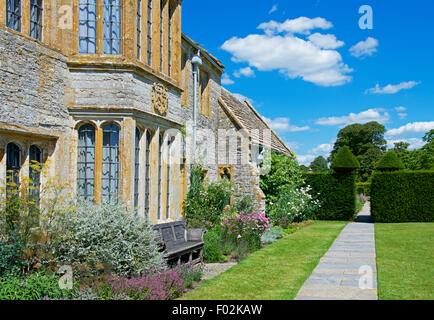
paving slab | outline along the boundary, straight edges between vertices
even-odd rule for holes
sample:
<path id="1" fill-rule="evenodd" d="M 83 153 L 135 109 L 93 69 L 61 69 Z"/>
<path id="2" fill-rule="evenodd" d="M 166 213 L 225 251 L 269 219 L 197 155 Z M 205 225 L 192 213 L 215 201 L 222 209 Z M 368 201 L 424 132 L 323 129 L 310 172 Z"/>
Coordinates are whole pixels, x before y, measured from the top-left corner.
<path id="1" fill-rule="evenodd" d="M 370 222 L 370 205 L 367 201 L 355 222 L 349 224 L 345 227 L 324 256 L 321 258 L 319 263 L 310 276 L 303 285 L 296 296 L 296 300 L 378 300 L 375 242 L 374 224 Z"/>

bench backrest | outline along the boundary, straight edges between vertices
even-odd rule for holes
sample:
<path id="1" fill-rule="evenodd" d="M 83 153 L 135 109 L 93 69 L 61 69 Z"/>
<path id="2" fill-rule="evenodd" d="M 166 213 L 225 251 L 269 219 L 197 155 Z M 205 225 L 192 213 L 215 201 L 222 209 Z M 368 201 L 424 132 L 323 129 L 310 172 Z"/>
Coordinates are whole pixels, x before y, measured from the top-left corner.
<path id="1" fill-rule="evenodd" d="M 154 226 L 153 229 L 158 232 L 168 248 L 170 248 L 178 244 L 186 242 L 186 225 L 185 221 L 177 221 L 173 222 L 160 224 Z"/>

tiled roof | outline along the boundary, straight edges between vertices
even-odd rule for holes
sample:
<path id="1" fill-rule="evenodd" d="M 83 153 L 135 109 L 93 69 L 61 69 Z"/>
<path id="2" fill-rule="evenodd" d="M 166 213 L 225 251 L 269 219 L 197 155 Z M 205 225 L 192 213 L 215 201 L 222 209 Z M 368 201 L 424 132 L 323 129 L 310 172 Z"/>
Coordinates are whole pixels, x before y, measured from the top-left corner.
<path id="1" fill-rule="evenodd" d="M 237 118 L 237 122 L 242 124 L 243 127 L 248 130 L 253 142 L 265 144 L 262 140 L 262 133 L 265 128 L 271 130 L 271 149 L 292 156 L 294 155 L 290 150 L 264 120 L 248 101 L 246 100 L 242 102 L 226 89 L 222 88 L 221 100 L 223 107 L 230 109 L 230 113 Z"/>

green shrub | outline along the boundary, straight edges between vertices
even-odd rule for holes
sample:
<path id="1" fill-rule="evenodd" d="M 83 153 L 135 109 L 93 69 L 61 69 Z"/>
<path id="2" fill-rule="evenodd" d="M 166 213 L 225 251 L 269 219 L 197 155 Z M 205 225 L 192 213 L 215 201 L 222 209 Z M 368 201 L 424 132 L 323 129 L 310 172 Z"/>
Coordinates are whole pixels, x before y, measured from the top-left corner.
<path id="1" fill-rule="evenodd" d="M 25 265 L 25 261 L 21 257 L 24 248 L 22 240 L 18 232 L 14 231 L 9 231 L 7 239 L 2 242 L 0 238 L 0 277 L 7 275 L 14 274 L 18 273 L 23 266 Z"/>
<path id="2" fill-rule="evenodd" d="M 0 278 L 0 300 L 39 300 L 44 298 L 47 299 L 70 299 L 74 298 L 73 290 L 65 289 L 60 289 L 59 284 L 59 280 L 60 276 L 55 274 L 46 274 L 43 272 L 37 272 L 26 277 L 20 276 L 9 276 Z"/>
<path id="3" fill-rule="evenodd" d="M 270 218 L 273 225 L 278 226 L 286 227 L 291 223 L 305 221 L 312 218 L 313 214 L 319 207 L 319 201 L 313 198 L 309 192 L 311 191 L 311 187 L 309 185 L 305 187 L 295 188 L 291 186 L 282 190 L 277 202 L 271 206 L 267 214 Z"/>
<path id="4" fill-rule="evenodd" d="M 372 177 L 371 194 L 371 213 L 372 217 L 375 222 L 434 222 L 434 171 L 396 171 L 394 172 L 374 172 Z"/>
<path id="5" fill-rule="evenodd" d="M 270 244 L 276 241 L 284 236 L 284 232 L 282 228 L 280 227 L 273 227 L 271 230 L 265 231 L 263 235 L 261 236 L 261 240 L 263 243 Z"/>
<path id="6" fill-rule="evenodd" d="M 330 167 L 336 171 L 351 171 L 360 168 L 360 165 L 357 159 L 353 154 L 347 145 L 339 149 L 339 150 L 333 159 L 332 163 Z"/>
<path id="7" fill-rule="evenodd" d="M 293 189 L 294 190 L 299 187 L 303 182 L 301 169 L 296 160 L 284 154 L 280 154 L 273 151 L 271 153 L 271 166 L 269 172 L 265 175 L 261 175 L 260 180 L 260 187 L 266 197 L 266 212 L 269 212 L 273 204 L 277 202 L 283 190 Z"/>
<path id="8" fill-rule="evenodd" d="M 346 221 L 354 219 L 356 214 L 356 171 L 338 172 L 331 171 L 330 173 L 305 173 L 304 175 L 307 185 L 311 186 L 312 190 L 310 192 L 314 199 L 319 200 L 320 206 L 313 212 L 312 219 L 323 220 L 342 220 Z"/>
<path id="9" fill-rule="evenodd" d="M 205 262 L 210 263 L 216 263 L 221 262 L 223 261 L 223 257 L 221 248 L 221 244 L 222 240 L 220 234 L 218 230 L 213 229 L 204 234 L 204 238 L 203 257 Z"/>
<path id="10" fill-rule="evenodd" d="M 232 184 L 227 179 L 223 179 L 217 182 L 207 183 L 204 179 L 202 167 L 196 164 L 191 167 L 191 184 L 184 203 L 184 216 L 187 222 L 188 227 L 193 228 L 206 228 L 211 229 L 221 221 L 224 208 L 230 203 L 230 200 L 233 193 Z"/>
<path id="11" fill-rule="evenodd" d="M 254 208 L 254 201 L 252 197 L 248 195 L 244 196 L 239 199 L 235 199 L 235 201 L 234 208 L 236 212 L 252 212 Z"/>
<path id="12" fill-rule="evenodd" d="M 92 202 L 79 202 L 76 210 L 62 217 L 56 226 L 58 231 L 52 241 L 52 249 L 57 261 L 64 263 L 80 265 L 84 264 L 94 270 L 97 264 L 109 265 L 113 272 L 119 275 L 139 274 L 145 270 L 152 268 L 161 268 L 165 263 L 156 243 L 154 232 L 147 219 L 137 217 L 125 206 L 121 204 L 111 204 L 97 205 Z"/>
<path id="13" fill-rule="evenodd" d="M 406 169 L 403 163 L 398 157 L 396 153 L 392 150 L 390 150 L 382 157 L 376 165 L 375 170 L 384 171 L 393 171 Z"/>
<path id="14" fill-rule="evenodd" d="M 181 266 L 182 276 L 184 280 L 184 284 L 185 288 L 192 288 L 194 283 L 200 281 L 203 275 L 203 271 L 201 266 L 197 267 L 196 267 L 189 265 L 183 265 L 185 266 Z"/>

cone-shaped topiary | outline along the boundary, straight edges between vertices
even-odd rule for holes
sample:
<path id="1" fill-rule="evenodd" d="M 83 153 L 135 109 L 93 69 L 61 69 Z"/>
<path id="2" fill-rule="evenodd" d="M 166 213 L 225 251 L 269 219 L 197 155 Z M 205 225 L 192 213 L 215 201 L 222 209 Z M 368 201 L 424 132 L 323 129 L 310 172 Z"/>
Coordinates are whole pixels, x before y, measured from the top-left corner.
<path id="1" fill-rule="evenodd" d="M 404 165 L 393 150 L 390 150 L 384 155 L 383 156 L 376 165 L 375 169 L 381 171 L 395 171 L 405 169 Z"/>
<path id="2" fill-rule="evenodd" d="M 335 170 L 336 171 L 351 171 L 359 168 L 360 166 L 359 162 L 358 161 L 351 151 L 348 146 L 343 146 L 345 147 L 340 148 L 336 155 L 335 156 L 331 165 L 331 168 Z"/>

